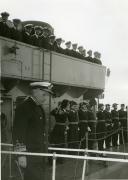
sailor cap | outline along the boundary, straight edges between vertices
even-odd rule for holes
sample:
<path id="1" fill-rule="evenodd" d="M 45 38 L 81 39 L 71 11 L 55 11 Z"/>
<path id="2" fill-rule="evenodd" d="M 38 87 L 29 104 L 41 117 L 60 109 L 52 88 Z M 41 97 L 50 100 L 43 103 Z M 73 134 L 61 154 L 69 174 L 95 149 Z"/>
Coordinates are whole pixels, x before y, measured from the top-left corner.
<path id="1" fill-rule="evenodd" d="M 78 44 L 77 43 L 73 43 L 72 46 L 77 46 Z"/>
<path id="2" fill-rule="evenodd" d="M 53 85 L 51 83 L 47 82 L 32 82 L 34 83 L 30 83 L 30 87 L 33 89 L 37 89 L 38 88 L 51 94 L 53 94 L 52 87 L 53 89 Z"/>
<path id="3" fill-rule="evenodd" d="M 83 49 L 83 46 L 79 46 L 78 49 Z"/>
<path id="4" fill-rule="evenodd" d="M 3 12 L 2 11 L 1 16 L 7 16 L 8 18 L 9 14 L 8 12 Z"/>
<path id="5" fill-rule="evenodd" d="M 112 107 L 113 106 L 114 107 L 118 105 L 117 103 L 113 103 Z"/>

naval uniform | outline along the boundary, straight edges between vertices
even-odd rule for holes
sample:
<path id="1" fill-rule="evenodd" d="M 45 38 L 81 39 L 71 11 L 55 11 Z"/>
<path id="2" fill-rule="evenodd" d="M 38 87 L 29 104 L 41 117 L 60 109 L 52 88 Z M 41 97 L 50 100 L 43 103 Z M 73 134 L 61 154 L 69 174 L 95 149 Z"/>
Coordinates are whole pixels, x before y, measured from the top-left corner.
<path id="1" fill-rule="evenodd" d="M 70 111 L 68 115 L 69 126 L 68 135 L 68 141 L 67 139 L 68 143 L 68 147 L 71 148 L 78 148 L 79 133 L 78 130 L 79 132 L 78 121 L 79 123 L 78 113 L 77 111 L 71 110 Z"/>
<path id="2" fill-rule="evenodd" d="M 93 147 L 95 140 L 96 125 L 96 121 L 95 116 L 93 111 L 89 110 L 88 113 L 88 126 L 90 127 L 91 131 L 89 134 L 89 136 L 88 136 L 90 140 L 88 142 L 88 147 L 89 149 L 93 149 Z"/>
<path id="3" fill-rule="evenodd" d="M 120 109 L 118 112 L 119 112 L 119 119 L 121 126 L 122 129 L 123 127 L 123 134 L 122 134 L 122 130 L 120 133 L 120 144 L 123 144 L 123 137 L 124 137 L 124 143 L 128 142 L 127 141 L 127 112 L 123 110 Z M 122 137 L 122 135 L 124 136 Z"/>
<path id="4" fill-rule="evenodd" d="M 105 123 L 105 116 L 103 111 L 98 111 L 97 114 L 97 119 L 96 132 L 96 136 L 98 140 L 99 138 L 98 143 L 98 150 L 103 150 L 104 149 L 103 144 L 104 146 L 104 138 L 106 130 Z"/>
<path id="5" fill-rule="evenodd" d="M 118 111 L 114 110 L 112 110 L 111 113 L 111 115 L 113 127 L 112 130 L 113 128 L 113 132 L 117 130 L 119 127 L 119 115 Z M 117 146 L 118 145 L 117 140 L 118 142 L 118 136 L 119 132 L 115 132 L 112 136 L 112 144 L 113 146 Z"/>
<path id="6" fill-rule="evenodd" d="M 111 144 L 111 138 L 113 137 L 110 136 L 109 135 L 112 133 L 112 126 L 111 113 L 109 111 L 105 110 L 104 111 L 105 118 L 106 132 L 106 136 L 108 136 L 110 137 L 107 137 L 105 140 L 106 148 L 109 148 Z"/>
<path id="7" fill-rule="evenodd" d="M 12 135 L 13 139 L 13 143 L 15 146 L 18 141 L 19 146 L 19 151 L 23 151 L 20 148 L 20 147 L 24 146 L 27 152 L 45 153 L 47 152 L 46 135 L 46 131 L 45 127 L 46 123 L 45 118 L 45 114 L 43 108 L 39 105 L 37 103 L 32 97 L 29 97 L 22 102 L 16 109 Z M 30 156 L 26 156 L 27 160 L 27 167 L 25 168 L 24 175 L 24 180 L 45 180 L 46 162 L 46 158 L 44 157 Z"/>
<path id="8" fill-rule="evenodd" d="M 88 147 L 86 147 L 86 143 L 89 143 L 87 142 L 86 141 L 86 134 L 88 131 L 88 112 L 87 111 L 83 111 L 81 108 L 78 112 L 79 116 L 79 123 L 80 133 L 79 131 L 80 138 L 80 142 L 84 137 L 84 139 L 81 143 L 81 148 L 84 149 Z"/>

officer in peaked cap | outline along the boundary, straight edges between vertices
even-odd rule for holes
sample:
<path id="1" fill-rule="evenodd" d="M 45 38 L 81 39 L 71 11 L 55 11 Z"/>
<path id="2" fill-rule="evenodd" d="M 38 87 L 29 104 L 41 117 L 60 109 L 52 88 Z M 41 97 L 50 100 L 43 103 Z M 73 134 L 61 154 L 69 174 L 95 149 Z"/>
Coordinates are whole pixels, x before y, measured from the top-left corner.
<path id="1" fill-rule="evenodd" d="M 78 43 L 77 45 L 77 43 L 73 43 L 72 45 L 71 54 L 73 57 L 79 58 L 79 54 L 77 50 Z"/>
<path id="2" fill-rule="evenodd" d="M 64 44 L 66 45 L 65 52 L 66 55 L 71 56 L 71 49 L 70 51 L 71 45 L 71 41 L 68 41 Z"/>
<path id="3" fill-rule="evenodd" d="M 34 27 L 33 24 L 26 24 L 24 27 L 22 34 L 23 34 L 23 42 L 25 43 L 32 44 L 32 37 L 31 39 L 32 34 L 34 34 L 36 33 L 32 31 L 34 31 Z"/>
<path id="4" fill-rule="evenodd" d="M 86 60 L 93 63 L 92 52 L 92 50 L 88 50 L 87 52 L 88 56 L 87 55 Z"/>
<path id="5" fill-rule="evenodd" d="M 54 45 L 56 36 L 52 34 L 52 35 L 49 36 L 49 42 L 48 40 L 49 44 L 49 48 L 48 49 L 52 51 L 56 50 L 54 49 Z"/>
<path id="6" fill-rule="evenodd" d="M 54 45 L 54 49 L 56 52 L 64 54 L 65 51 L 64 50 L 61 46 L 61 45 L 63 41 L 63 39 L 61 38 L 56 38 Z"/>
<path id="7" fill-rule="evenodd" d="M 95 53 L 94 51 L 94 58 L 93 59 L 94 63 L 99 64 L 101 65 L 102 63 L 100 59 L 101 55 L 100 53 L 96 51 Z"/>
<path id="8" fill-rule="evenodd" d="M 28 97 L 16 108 L 15 117 L 13 125 L 13 131 L 12 135 L 13 139 L 14 149 L 20 152 L 22 151 L 40 153 L 46 153 L 47 151 L 47 145 L 46 128 L 46 124 L 45 113 L 43 107 L 46 103 L 47 105 L 49 101 L 49 96 L 53 94 L 52 87 L 53 87 L 51 83 L 47 82 L 34 82 L 30 84 L 31 94 L 32 95 Z M 22 156 L 18 156 L 18 159 L 19 165 L 25 169 L 24 174 L 24 180 L 44 180 L 45 178 L 46 164 L 46 160 L 44 157 L 32 156 L 28 156 L 20 155 Z"/>
<path id="9" fill-rule="evenodd" d="M 119 132 L 116 132 L 117 128 L 118 130 L 120 125 L 119 120 L 119 113 L 117 109 L 118 107 L 117 108 L 118 104 L 116 103 L 115 103 L 112 105 L 113 109 L 111 111 L 112 127 L 112 129 L 114 134 L 112 136 L 112 144 L 113 146 L 117 146 L 118 144 L 118 136 Z"/>
<path id="10" fill-rule="evenodd" d="M 84 46 L 79 46 L 78 49 L 78 58 L 83 59 L 83 57 L 82 52 L 84 48 L 82 47 Z"/>
<path id="11" fill-rule="evenodd" d="M 8 20 L 9 14 L 10 13 L 4 12 L 1 13 L 0 24 L 0 35 L 5 37 L 12 38 L 12 30 L 14 27 L 14 25 L 12 21 Z"/>

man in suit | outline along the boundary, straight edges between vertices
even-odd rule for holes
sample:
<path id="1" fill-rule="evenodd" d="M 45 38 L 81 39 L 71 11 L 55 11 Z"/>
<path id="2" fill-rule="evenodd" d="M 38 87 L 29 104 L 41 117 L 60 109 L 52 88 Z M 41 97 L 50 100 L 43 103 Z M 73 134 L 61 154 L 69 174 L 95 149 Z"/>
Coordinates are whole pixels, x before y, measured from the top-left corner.
<path id="1" fill-rule="evenodd" d="M 43 108 L 43 104 L 46 104 L 49 98 L 49 97 L 52 93 L 52 87 L 51 83 L 45 82 L 35 82 L 30 84 L 31 90 L 31 96 L 26 98 L 16 109 L 14 122 L 13 127 L 13 138 L 14 150 L 21 152 L 25 151 L 28 152 L 43 153 L 47 152 L 47 148 L 46 141 L 47 143 L 46 130 L 46 124 L 45 113 Z M 46 159 L 44 157 L 32 156 L 27 156 L 19 155 L 18 158 L 18 162 L 20 166 L 24 168 L 24 180 L 45 180 L 46 163 Z"/>

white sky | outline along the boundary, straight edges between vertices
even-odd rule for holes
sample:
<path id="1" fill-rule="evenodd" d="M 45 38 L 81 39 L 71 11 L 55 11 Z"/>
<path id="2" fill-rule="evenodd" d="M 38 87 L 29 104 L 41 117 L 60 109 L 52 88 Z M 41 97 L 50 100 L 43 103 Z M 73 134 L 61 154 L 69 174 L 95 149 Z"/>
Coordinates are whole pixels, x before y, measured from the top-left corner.
<path id="1" fill-rule="evenodd" d="M 124 103 L 128 104 L 128 0 L 35 0 L 21 0 L 23 1 L 15 0 L 1 0 L 0 7 L 0 12 L 4 11 L 8 11 L 10 14 L 10 19 L 16 18 L 20 18 L 22 20 L 38 20 L 46 22 L 50 24 L 54 27 L 56 37 L 62 37 L 65 41 L 70 40 L 84 46 L 86 50 L 91 49 L 94 51 L 98 50 L 102 55 L 102 61 L 105 66 L 109 67 L 111 71 L 111 75 L 106 81 L 106 86 L 105 97 L 104 102 L 112 104 L 114 102 L 120 103 Z"/>

